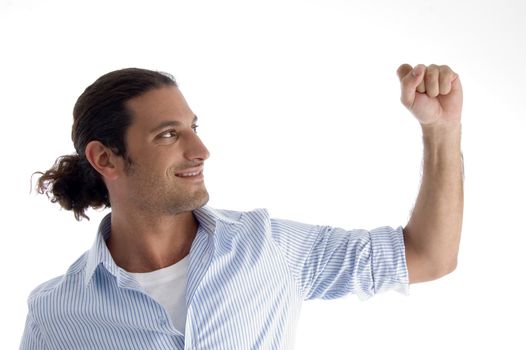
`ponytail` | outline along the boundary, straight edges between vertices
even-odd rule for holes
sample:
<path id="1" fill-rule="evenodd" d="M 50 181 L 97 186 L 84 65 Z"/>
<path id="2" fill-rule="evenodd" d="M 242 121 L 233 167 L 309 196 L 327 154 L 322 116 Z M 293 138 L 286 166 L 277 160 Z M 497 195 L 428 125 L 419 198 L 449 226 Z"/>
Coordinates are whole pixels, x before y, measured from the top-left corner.
<path id="1" fill-rule="evenodd" d="M 76 220 L 80 221 L 82 217 L 89 220 L 89 218 L 85 213 L 88 207 L 99 208 L 106 207 L 110 207 L 107 189 L 101 177 L 89 163 L 85 157 L 80 158 L 79 154 L 60 156 L 51 168 L 45 172 L 35 172 L 43 175 L 39 177 L 37 184 L 37 191 L 41 194 L 46 194 L 50 200 L 54 203 L 58 202 L 62 208 L 73 211 Z"/>

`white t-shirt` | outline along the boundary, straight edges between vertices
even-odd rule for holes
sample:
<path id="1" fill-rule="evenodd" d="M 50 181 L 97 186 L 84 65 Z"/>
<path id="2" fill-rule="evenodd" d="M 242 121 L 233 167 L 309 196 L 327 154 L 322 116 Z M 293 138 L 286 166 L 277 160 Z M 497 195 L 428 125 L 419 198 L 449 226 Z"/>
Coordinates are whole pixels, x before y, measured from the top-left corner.
<path id="1" fill-rule="evenodd" d="M 144 273 L 131 273 L 148 293 L 152 297 L 164 307 L 171 318 L 173 324 L 177 330 L 184 334 L 187 311 L 185 299 L 186 295 L 187 275 L 189 259 L 189 254 L 173 265 L 155 271 Z"/>

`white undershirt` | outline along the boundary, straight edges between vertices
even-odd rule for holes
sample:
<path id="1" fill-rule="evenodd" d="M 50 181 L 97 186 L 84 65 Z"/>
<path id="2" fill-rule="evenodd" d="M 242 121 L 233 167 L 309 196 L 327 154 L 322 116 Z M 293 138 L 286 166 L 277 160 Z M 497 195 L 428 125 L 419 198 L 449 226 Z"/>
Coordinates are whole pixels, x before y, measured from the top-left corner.
<path id="1" fill-rule="evenodd" d="M 144 273 L 131 273 L 137 280 L 141 286 L 145 289 L 147 293 L 164 307 L 169 315 L 175 328 L 184 334 L 187 311 L 185 299 L 186 295 L 187 273 L 188 269 L 189 255 L 188 255 L 173 265 L 155 271 Z"/>

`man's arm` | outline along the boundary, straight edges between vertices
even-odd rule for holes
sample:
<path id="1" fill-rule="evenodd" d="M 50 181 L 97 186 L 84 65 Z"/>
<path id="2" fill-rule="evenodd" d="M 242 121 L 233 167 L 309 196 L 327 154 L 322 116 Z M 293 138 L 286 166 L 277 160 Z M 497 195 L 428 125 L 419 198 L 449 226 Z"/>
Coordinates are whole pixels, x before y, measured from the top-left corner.
<path id="1" fill-rule="evenodd" d="M 404 230 L 404 237 L 406 249 L 406 257 L 410 283 L 429 281 L 440 277 L 451 272 L 456 268 L 457 258 L 459 247 L 463 213 L 463 161 L 460 147 L 461 125 L 445 129 L 423 128 L 424 156 L 424 168 L 421 186 L 413 212 L 409 221 Z"/>
<path id="2" fill-rule="evenodd" d="M 463 214 L 463 162 L 461 150 L 461 126 L 460 119 L 462 103 L 462 90 L 458 76 L 449 67 L 432 65 L 426 68 L 421 66 L 416 75 L 411 73 L 415 71 L 408 65 L 403 65 L 397 70 L 402 86 L 402 102 L 415 116 L 421 124 L 424 144 L 424 169 L 421 186 L 413 212 L 404 232 L 407 265 L 410 283 L 422 282 L 436 279 L 450 273 L 456 268 Z"/>

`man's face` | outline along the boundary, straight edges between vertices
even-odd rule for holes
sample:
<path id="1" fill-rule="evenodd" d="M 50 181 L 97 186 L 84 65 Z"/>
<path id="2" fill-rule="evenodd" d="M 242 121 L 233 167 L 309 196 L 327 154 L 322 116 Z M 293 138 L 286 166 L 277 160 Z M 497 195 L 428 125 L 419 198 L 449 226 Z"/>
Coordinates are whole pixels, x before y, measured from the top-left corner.
<path id="1" fill-rule="evenodd" d="M 146 211 L 152 211 L 158 214 L 174 214 L 199 208 L 208 202 L 209 196 L 204 184 L 203 171 L 204 162 L 209 156 L 209 152 L 196 133 L 196 118 L 178 88 L 173 86 L 167 86 L 152 90 L 127 102 L 127 106 L 132 114 L 132 122 L 126 134 L 127 153 L 132 162 L 130 167 L 123 176 L 122 183 L 119 193 L 134 206 Z"/>

